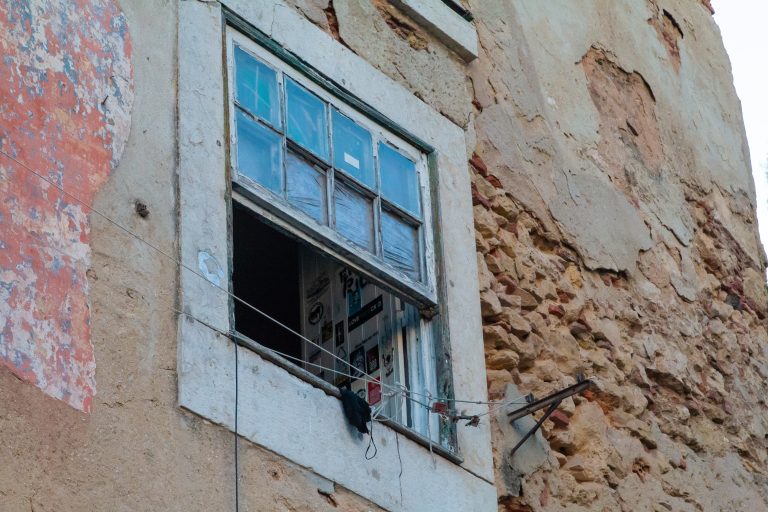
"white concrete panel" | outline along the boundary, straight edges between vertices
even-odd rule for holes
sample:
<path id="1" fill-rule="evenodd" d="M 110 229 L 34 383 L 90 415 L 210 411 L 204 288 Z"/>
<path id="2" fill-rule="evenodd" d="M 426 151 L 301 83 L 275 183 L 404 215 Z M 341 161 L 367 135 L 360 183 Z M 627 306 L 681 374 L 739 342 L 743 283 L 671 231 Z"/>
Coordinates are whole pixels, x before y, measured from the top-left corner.
<path id="1" fill-rule="evenodd" d="M 235 364 L 234 343 L 209 328 L 185 315 L 181 315 L 179 330 L 181 338 L 178 369 L 179 405 L 199 414 L 212 422 L 226 426 L 233 430 L 234 426 L 235 398 Z"/>
<path id="2" fill-rule="evenodd" d="M 186 2 L 180 12 L 179 41 L 179 134 L 180 245 L 182 262 L 200 275 L 183 268 L 180 272 L 183 309 L 220 329 L 227 330 L 229 323 L 229 296 L 215 286 L 228 288 L 228 258 L 226 193 L 227 183 L 225 167 L 224 102 L 225 96 L 222 69 L 221 13 L 219 6 L 197 2 Z"/>
<path id="3" fill-rule="evenodd" d="M 238 429 L 241 436 L 269 449 L 314 472 L 341 485 L 387 509 L 418 512 L 426 510 L 455 511 L 490 511 L 496 508 L 496 492 L 494 486 L 437 455 L 433 459 L 425 448 L 379 423 L 373 425 L 378 451 L 376 457 L 368 461 L 364 456 L 369 437 L 358 433 L 345 419 L 340 401 L 244 348 L 238 348 L 238 370 L 235 375 L 234 343 L 205 326 L 186 317 L 183 321 L 184 347 L 179 376 L 184 383 L 180 391 L 180 405 L 234 430 L 235 377 L 238 385 Z"/>

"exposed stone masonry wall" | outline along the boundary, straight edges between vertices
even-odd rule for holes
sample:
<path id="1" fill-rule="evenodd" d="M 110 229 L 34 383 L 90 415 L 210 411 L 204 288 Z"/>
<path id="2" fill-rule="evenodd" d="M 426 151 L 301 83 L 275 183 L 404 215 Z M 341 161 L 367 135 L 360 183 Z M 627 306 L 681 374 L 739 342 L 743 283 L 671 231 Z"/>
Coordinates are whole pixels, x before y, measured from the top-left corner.
<path id="1" fill-rule="evenodd" d="M 768 507 L 765 381 L 768 374 L 764 256 L 756 234 L 754 200 L 742 123 L 726 57 L 707 2 L 660 1 L 526 2 L 469 2 L 480 37 L 481 57 L 466 68 L 427 34 L 383 1 L 295 1 L 296 8 L 322 25 L 333 20 L 336 38 L 467 130 L 489 389 L 491 400 L 528 391 L 540 396 L 574 382 L 577 372 L 593 377 L 599 385 L 593 391 L 565 402 L 543 429 L 548 448 L 521 452 L 511 461 L 506 454 L 517 439 L 500 414 L 493 422 L 500 510 L 755 510 Z"/>
<path id="2" fill-rule="evenodd" d="M 748 167 L 738 145 L 720 153 L 725 160 L 700 169 L 708 141 L 670 101 L 686 104 L 664 81 L 686 82 L 697 65 L 713 75 L 725 57 L 719 43 L 717 59 L 704 53 L 710 43 L 701 33 L 716 32 L 705 10 L 693 3 L 671 2 L 664 8 L 647 3 L 648 24 L 667 55 L 656 53 L 670 77 L 647 76 L 623 64 L 620 56 L 649 58 L 647 49 L 629 49 L 617 39 L 596 30 L 579 60 L 557 59 L 563 69 L 526 77 L 546 64 L 529 55 L 526 39 L 511 34 L 536 18 L 557 25 L 560 17 L 518 12 L 520 26 L 487 15 L 485 6 L 475 5 L 483 54 L 471 68 L 478 145 L 471 159 L 479 270 L 490 399 L 503 399 L 508 389 L 540 396 L 574 382 L 573 375 L 582 372 L 598 381 L 597 389 L 566 401 L 542 429 L 550 449 L 509 460 L 506 453 L 518 438 L 509 439 L 502 414 L 496 418 L 495 444 L 500 510 L 761 510 L 768 507 L 766 376 L 766 300 L 763 251 L 755 243 L 756 229 Z M 554 93 L 568 88 L 546 82 L 558 73 L 578 77 L 571 86 L 582 100 L 576 113 L 558 105 L 570 101 Z M 563 131 L 571 115 L 575 123 L 596 124 L 597 134 L 580 138 Z M 626 31 L 633 13 L 621 14 L 617 6 L 612 14 L 629 18 L 610 24 L 598 17 L 595 29 Z M 714 95 L 733 96 L 730 75 L 712 77 Z M 559 172 L 566 176 L 559 196 L 547 190 Z M 739 180 L 717 178 L 720 165 L 739 172 Z M 552 48 L 548 32 L 539 30 L 537 46 Z M 725 118 L 721 130 L 741 131 L 738 121 Z M 585 216 L 577 211 L 580 201 L 592 207 Z M 699 103 L 691 108 L 719 110 L 720 106 Z M 508 52 L 509 39 L 517 42 L 516 55 Z M 691 47 L 677 47 L 699 35 Z M 516 11 L 487 8 L 497 14 Z M 574 10 L 572 16 L 593 14 Z M 737 113 L 737 102 L 726 105 Z"/>
<path id="3" fill-rule="evenodd" d="M 468 66 L 384 0 L 290 0 L 310 20 L 467 131 L 474 208 L 489 395 L 494 400 L 529 391 L 539 396 L 571 383 L 579 371 L 599 382 L 592 392 L 565 401 L 543 428 L 543 437 L 510 459 L 507 453 L 518 437 L 500 412 L 493 419 L 499 511 L 671 511 L 768 510 L 768 435 L 765 260 L 758 238 L 745 137 L 727 59 L 706 0 L 470 0 L 482 55 Z M 6 370 L 0 372 L 0 436 L 0 459 L 14 461 L 0 467 L 0 510 L 231 510 L 234 506 L 234 465 L 231 434 L 176 406 L 176 326 L 170 311 L 177 283 L 175 266 L 153 258 L 113 226 L 95 217 L 92 234 L 93 260 L 88 274 L 93 311 L 92 336 L 99 388 L 90 416 L 46 396 Z M 171 244 L 175 238 L 174 91 L 154 87 L 158 79 L 173 83 L 176 3 L 122 2 L 134 42 L 136 93 L 131 132 L 122 161 L 97 197 L 96 205 L 146 238 Z M 247 510 L 377 510 L 372 504 L 256 446 L 240 443 L 241 508 Z M 135 216 L 135 199 L 150 205 L 149 221 Z"/>

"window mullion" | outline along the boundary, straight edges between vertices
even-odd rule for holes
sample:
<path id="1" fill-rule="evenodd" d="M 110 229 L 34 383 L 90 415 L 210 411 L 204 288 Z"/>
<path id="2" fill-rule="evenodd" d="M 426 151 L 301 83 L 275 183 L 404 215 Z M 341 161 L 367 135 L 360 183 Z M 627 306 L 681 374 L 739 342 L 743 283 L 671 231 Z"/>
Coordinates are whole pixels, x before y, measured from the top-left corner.
<path id="1" fill-rule="evenodd" d="M 278 99 L 280 103 L 280 128 L 282 131 L 282 140 L 281 138 L 283 155 L 282 162 L 282 188 L 281 195 L 285 200 L 287 197 L 287 188 L 288 184 L 287 179 L 287 137 L 285 127 L 287 123 L 287 115 L 286 96 L 284 88 L 284 74 L 279 72 L 277 76 L 278 84 Z"/>
<path id="2" fill-rule="evenodd" d="M 383 248 L 381 228 L 381 201 L 379 196 L 376 196 L 373 201 L 374 244 L 375 255 L 383 259 Z"/>
<path id="3" fill-rule="evenodd" d="M 328 131 L 327 135 L 328 139 L 329 153 L 329 161 L 330 165 L 327 170 L 326 177 L 326 192 L 328 213 L 328 226 L 335 230 L 335 204 L 334 200 L 335 186 L 335 172 L 334 163 L 335 154 L 333 144 L 333 127 L 330 104 L 326 102 L 326 110 Z"/>
<path id="4" fill-rule="evenodd" d="M 329 167 L 327 171 L 327 178 L 326 176 L 327 184 L 326 190 L 328 209 L 328 219 L 329 227 L 335 230 L 336 219 L 335 216 L 335 203 L 334 198 L 335 186 L 335 171 L 334 167 Z"/>
<path id="5" fill-rule="evenodd" d="M 374 221 L 375 245 L 376 255 L 382 259 L 384 259 L 382 230 L 381 227 L 381 184 L 378 153 L 378 147 L 379 135 L 376 133 L 372 135 L 372 147 L 375 184 L 375 190 L 376 196 L 374 202 Z"/>

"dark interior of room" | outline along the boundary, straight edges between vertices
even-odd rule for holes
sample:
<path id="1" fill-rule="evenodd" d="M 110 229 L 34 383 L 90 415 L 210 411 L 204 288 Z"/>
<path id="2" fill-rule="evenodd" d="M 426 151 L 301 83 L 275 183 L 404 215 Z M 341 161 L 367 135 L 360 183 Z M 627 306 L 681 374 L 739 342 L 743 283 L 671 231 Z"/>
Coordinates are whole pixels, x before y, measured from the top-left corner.
<path id="1" fill-rule="evenodd" d="M 233 201 L 233 288 L 234 294 L 296 331 L 301 332 L 300 314 L 299 243 L 266 224 L 255 214 L 243 206 Z M 266 346 L 295 357 L 301 358 L 301 340 L 295 335 L 240 302 L 235 300 L 235 327 L 238 332 Z"/>

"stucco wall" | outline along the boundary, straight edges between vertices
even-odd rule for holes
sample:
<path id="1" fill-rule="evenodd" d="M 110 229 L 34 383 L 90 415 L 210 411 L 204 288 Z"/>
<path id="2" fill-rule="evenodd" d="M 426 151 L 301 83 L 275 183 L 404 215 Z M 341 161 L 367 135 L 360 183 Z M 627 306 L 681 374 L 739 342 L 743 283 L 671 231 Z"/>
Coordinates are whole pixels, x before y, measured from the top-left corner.
<path id="1" fill-rule="evenodd" d="M 747 145 L 728 63 L 708 2 L 634 0 L 630 1 L 468 2 L 479 34 L 480 57 L 466 67 L 423 29 L 383 1 L 294 0 L 295 8 L 468 131 L 467 153 L 475 171 L 473 191 L 490 397 L 500 399 L 528 392 L 540 395 L 571 383 L 577 371 L 595 377 L 599 389 L 564 404 L 538 444 L 510 459 L 507 453 L 521 435 L 499 413 L 494 427 L 499 508 L 505 510 L 738 510 L 766 508 L 768 500 L 765 475 L 768 414 L 763 396 L 766 380 L 764 255 L 758 239 Z"/>
<path id="2" fill-rule="evenodd" d="M 467 65 L 425 30 L 382 0 L 291 0 L 296 10 L 467 132 L 467 158 L 473 164 L 473 197 L 490 398 L 532 391 L 539 395 L 569 383 L 578 370 L 596 378 L 600 386 L 582 398 L 567 401 L 536 446 L 509 460 L 506 454 L 519 435 L 498 414 L 493 425 L 499 510 L 761 510 L 768 507 L 766 444 L 768 420 L 764 394 L 768 374 L 764 258 L 757 236 L 753 190 L 740 111 L 719 33 L 705 4 L 691 0 L 469 1 L 480 41 L 480 58 Z M 90 305 L 94 398 L 89 408 L 41 385 L 30 375 L 0 364 L 0 455 L 0 475 L 0 510 L 234 510 L 234 438 L 228 431 L 177 407 L 177 270 L 174 264 L 96 215 L 90 215 L 88 285 L 79 289 Z M 125 151 L 95 196 L 95 206 L 165 251 L 177 252 L 176 1 L 120 2 L 130 33 L 134 99 Z M 248 442 L 240 443 L 241 510 L 377 510 L 372 504 Z M 148 217 L 136 214 L 136 200 L 148 205 Z M 7 176 L 9 164 L 0 157 L 0 167 Z"/>
<path id="3" fill-rule="evenodd" d="M 589 1 L 581 2 L 473 2 L 482 51 L 470 68 L 474 105 L 475 208 L 490 395 L 499 398 L 512 391 L 542 394 L 570 382 L 577 370 L 597 378 L 598 390 L 563 405 L 555 421 L 544 423 L 548 449 L 509 461 L 507 451 L 517 438 L 500 415 L 496 428 L 497 484 L 503 510 L 747 510 L 767 507 L 766 450 L 768 411 L 763 397 L 766 385 L 764 256 L 757 235 L 753 190 L 739 105 L 718 30 L 705 4 L 688 1 Z"/>
<path id="4" fill-rule="evenodd" d="M 234 436 L 229 431 L 205 421 L 177 406 L 177 326 L 175 309 L 178 277 L 176 265 L 97 215 L 91 213 L 89 234 L 90 262 L 82 271 L 88 282 L 77 299 L 82 307 L 90 306 L 90 336 L 81 338 L 93 345 L 94 399 L 88 408 L 61 400 L 27 375 L 0 365 L 0 484 L 0 511 L 50 511 L 235 510 Z M 61 167 L 66 181 L 81 174 L 92 179 L 96 208 L 171 255 L 176 252 L 176 62 L 177 6 L 175 1 L 121 2 L 132 45 L 133 89 L 135 96 L 124 151 L 108 180 L 97 188 L 92 176 L 71 164 Z M 239 455 L 241 481 L 240 510 L 379 510 L 374 505 L 254 445 L 241 442 Z M 25 174 L 1 160 L 2 180 Z M 37 179 L 25 179 L 19 190 L 33 197 Z M 50 99 L 36 114 L 51 114 L 61 105 Z M 146 204 L 150 213 L 145 219 L 136 213 L 136 200 Z M 55 13 L 61 2 L 32 2 L 50 8 Z M 0 236 L 9 236 L 7 217 L 2 218 Z M 41 147 L 30 143 L 22 161 Z M 43 289 L 48 281 L 42 269 L 37 281 Z M 0 11 L 14 2 L 1 2 Z"/>

